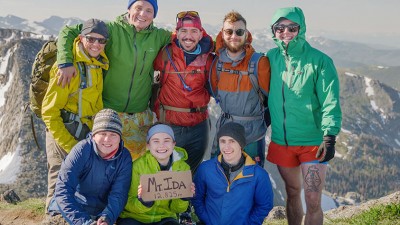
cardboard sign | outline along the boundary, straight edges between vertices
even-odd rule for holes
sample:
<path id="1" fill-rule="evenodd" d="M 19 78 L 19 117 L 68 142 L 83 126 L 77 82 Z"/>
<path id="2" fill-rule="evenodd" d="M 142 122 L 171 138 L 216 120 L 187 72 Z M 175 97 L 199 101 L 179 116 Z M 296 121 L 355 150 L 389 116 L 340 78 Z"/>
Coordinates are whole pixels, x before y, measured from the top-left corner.
<path id="1" fill-rule="evenodd" d="M 169 199 L 179 198 L 194 197 L 191 191 L 192 177 L 190 169 L 189 171 L 178 172 L 174 171 L 161 171 L 155 174 L 148 174 L 140 176 L 140 182 L 142 186 L 142 199 L 145 201 L 149 201 Z"/>

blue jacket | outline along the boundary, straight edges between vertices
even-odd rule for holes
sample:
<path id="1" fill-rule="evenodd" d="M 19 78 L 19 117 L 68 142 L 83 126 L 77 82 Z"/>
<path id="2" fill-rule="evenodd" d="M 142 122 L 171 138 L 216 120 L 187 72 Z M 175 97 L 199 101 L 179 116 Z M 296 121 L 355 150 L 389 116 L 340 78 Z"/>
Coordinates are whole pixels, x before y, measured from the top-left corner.
<path id="1" fill-rule="evenodd" d="M 61 213 L 69 224 L 84 224 L 89 222 L 92 217 L 105 216 L 108 223 L 113 225 L 126 204 L 131 180 L 132 168 L 132 160 L 129 151 L 123 147 L 123 142 L 121 141 L 119 149 L 114 158 L 107 160 L 98 155 L 96 146 L 90 134 L 89 137 L 75 145 L 62 164 L 56 185 L 55 195 L 55 200 Z"/>
<path id="2" fill-rule="evenodd" d="M 232 224 L 239 225 L 262 224 L 265 218 L 273 207 L 273 192 L 268 173 L 254 162 L 249 156 L 244 153 L 246 157 L 245 165 L 241 173 L 238 174 L 231 184 L 224 173 L 221 164 L 221 155 L 202 163 L 196 173 L 194 180 L 196 190 L 196 194 L 192 201 L 196 213 L 200 220 L 208 225 L 223 225 Z"/>

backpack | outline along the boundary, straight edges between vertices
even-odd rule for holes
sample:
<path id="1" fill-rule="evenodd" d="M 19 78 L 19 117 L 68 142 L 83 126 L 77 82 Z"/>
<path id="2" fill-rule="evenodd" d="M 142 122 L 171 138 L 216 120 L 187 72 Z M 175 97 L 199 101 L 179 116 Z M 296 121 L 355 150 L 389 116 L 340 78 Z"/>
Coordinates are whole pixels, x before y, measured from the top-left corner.
<path id="1" fill-rule="evenodd" d="M 56 41 L 50 40 L 45 43 L 37 54 L 33 63 L 31 77 L 31 81 L 29 90 L 30 108 L 38 118 L 41 118 L 41 114 L 42 102 L 47 90 L 48 85 L 49 83 L 50 71 L 57 58 L 57 48 Z"/>
<path id="2" fill-rule="evenodd" d="M 37 54 L 33 63 L 31 77 L 31 81 L 29 91 L 29 98 L 30 100 L 29 105 L 32 112 L 39 118 L 41 118 L 42 103 L 49 84 L 50 74 L 51 69 L 57 59 L 57 42 L 54 40 L 50 40 L 44 44 Z M 78 106 L 78 114 L 74 114 L 70 112 L 63 110 L 60 113 L 67 130 L 78 140 L 84 139 L 90 130 L 86 124 L 82 124 L 80 119 L 82 112 L 81 106 L 82 104 L 82 90 L 87 87 L 86 80 L 86 65 L 82 62 L 78 62 L 78 66 L 80 73 L 80 82 Z M 35 132 L 33 119 L 33 115 L 31 115 L 31 125 L 35 141 L 39 149 L 40 149 Z"/>
<path id="3" fill-rule="evenodd" d="M 271 124 L 270 111 L 269 113 L 268 102 L 268 97 L 265 97 L 260 88 L 258 84 L 258 65 L 259 61 L 263 55 L 262 53 L 254 52 L 251 57 L 249 63 L 247 73 L 249 77 L 252 84 L 253 89 L 257 94 L 259 98 L 259 102 L 261 103 L 261 107 L 263 111 L 264 116 L 264 120 L 267 127 Z M 232 73 L 237 73 L 241 71 L 230 70 L 224 69 L 223 66 L 224 63 L 218 60 L 218 56 L 213 60 L 215 61 L 216 59 L 216 71 L 218 80 L 219 80 L 221 71 Z M 216 97 L 213 92 L 213 97 L 218 101 Z M 212 90 L 212 88 L 209 89 Z M 214 66 L 214 61 L 213 64 Z"/>

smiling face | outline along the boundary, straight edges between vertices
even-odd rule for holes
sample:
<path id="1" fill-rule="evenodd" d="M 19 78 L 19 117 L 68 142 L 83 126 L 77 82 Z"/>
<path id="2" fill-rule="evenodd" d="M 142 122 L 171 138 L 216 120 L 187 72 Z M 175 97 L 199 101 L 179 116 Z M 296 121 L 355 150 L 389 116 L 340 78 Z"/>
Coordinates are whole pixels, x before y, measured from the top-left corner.
<path id="1" fill-rule="evenodd" d="M 228 20 L 224 22 L 222 36 L 225 45 L 230 52 L 235 53 L 241 51 L 244 47 L 247 36 L 247 30 L 242 36 L 238 36 L 236 32 L 234 31 L 241 29 L 242 29 L 246 30 L 246 26 L 244 22 L 242 21 L 230 22 L 230 20 Z M 232 34 L 228 34 L 230 30 L 233 30 Z"/>
<path id="2" fill-rule="evenodd" d="M 184 26 L 187 24 L 191 24 L 193 23 L 189 20 L 190 21 L 185 20 L 187 21 L 183 21 L 184 27 L 180 28 L 177 33 L 177 37 L 182 48 L 187 51 L 191 51 L 195 50 L 197 45 L 201 39 L 202 37 L 202 31 L 198 29 L 199 28 Z"/>
<path id="3" fill-rule="evenodd" d="M 120 139 L 120 137 L 118 133 L 107 131 L 100 131 L 96 133 L 92 137 L 96 144 L 99 153 L 101 157 L 104 157 L 108 155 L 119 147 Z"/>
<path id="4" fill-rule="evenodd" d="M 91 33 L 84 35 L 80 35 L 80 40 L 83 45 L 84 48 L 89 55 L 90 56 L 94 58 L 98 57 L 105 47 L 105 42 L 104 44 L 100 44 L 98 39 L 104 40 L 105 39 L 104 36 L 96 33 Z M 94 43 L 93 41 L 94 39 Z"/>
<path id="5" fill-rule="evenodd" d="M 172 153 L 175 146 L 175 142 L 174 141 L 170 135 L 166 133 L 157 133 L 152 136 L 147 144 L 147 148 L 149 149 L 151 153 L 157 160 L 161 165 L 167 165 L 170 157 Z"/>
<path id="6" fill-rule="evenodd" d="M 242 150 L 240 145 L 236 140 L 229 136 L 221 136 L 219 139 L 219 147 L 224 159 L 224 161 L 231 165 L 237 165 L 242 155 Z"/>
<path id="7" fill-rule="evenodd" d="M 278 25 L 275 26 L 280 26 L 284 28 L 279 30 L 277 29 L 275 29 L 274 33 L 276 38 L 284 42 L 286 46 L 288 45 L 290 41 L 294 39 L 298 34 L 299 29 L 291 29 L 285 26 L 293 26 L 297 25 L 297 24 L 290 20 L 285 19 L 285 20 L 280 21 Z"/>
<path id="8" fill-rule="evenodd" d="M 128 10 L 128 16 L 129 14 L 128 22 L 135 27 L 137 31 L 140 31 L 146 28 L 153 22 L 154 16 L 154 9 L 152 5 L 147 1 L 136 1 Z"/>

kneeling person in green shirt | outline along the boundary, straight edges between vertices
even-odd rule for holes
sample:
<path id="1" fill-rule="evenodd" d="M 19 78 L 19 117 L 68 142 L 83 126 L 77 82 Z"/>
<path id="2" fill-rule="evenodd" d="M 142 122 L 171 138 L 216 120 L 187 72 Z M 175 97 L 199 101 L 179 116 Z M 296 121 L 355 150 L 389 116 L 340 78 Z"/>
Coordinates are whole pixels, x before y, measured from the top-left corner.
<path id="1" fill-rule="evenodd" d="M 148 151 L 142 156 L 133 162 L 131 187 L 129 193 L 128 201 L 123 212 L 121 214 L 117 224 L 123 225 L 150 224 L 154 225 L 161 224 L 174 224 L 179 225 L 177 218 L 177 213 L 183 213 L 188 207 L 189 203 L 188 199 L 169 199 L 146 202 L 142 200 L 142 187 L 140 183 L 140 176 L 144 174 L 154 174 L 160 171 L 190 171 L 190 166 L 185 162 L 188 157 L 185 150 L 175 146 L 176 142 L 172 128 L 167 125 L 158 123 L 152 126 L 147 133 L 147 147 Z M 192 191 L 194 194 L 194 184 L 192 184 Z"/>

